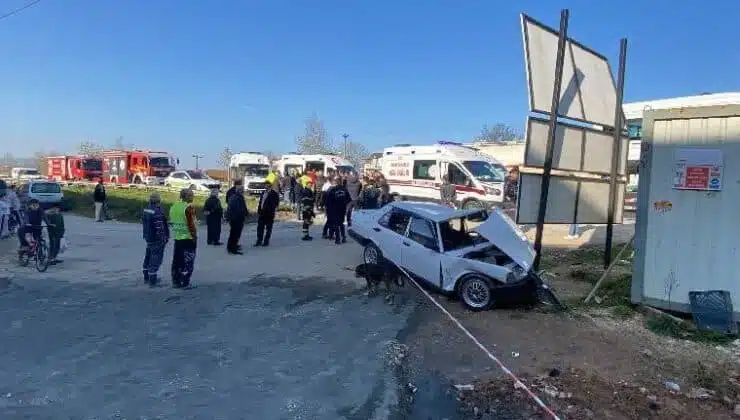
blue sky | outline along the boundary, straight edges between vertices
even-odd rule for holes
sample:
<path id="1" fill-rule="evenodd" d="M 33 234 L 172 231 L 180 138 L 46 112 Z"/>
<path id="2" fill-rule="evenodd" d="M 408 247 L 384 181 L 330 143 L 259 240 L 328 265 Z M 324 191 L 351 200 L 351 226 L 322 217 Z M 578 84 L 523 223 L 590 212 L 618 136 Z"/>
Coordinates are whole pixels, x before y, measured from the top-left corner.
<path id="1" fill-rule="evenodd" d="M 740 90 L 739 1 L 723 0 L 709 2 L 651 1 L 556 1 L 324 0 L 305 1 L 293 0 L 43 0 L 36 6 L 0 22 L 0 152 L 28 156 L 37 151 L 73 152 L 80 140 L 90 139 L 109 146 L 118 135 L 137 146 L 173 151 L 189 166 L 193 152 L 203 154 L 205 167 L 215 165 L 217 153 L 227 145 L 236 150 L 269 150 L 279 153 L 291 151 L 307 117 L 316 111 L 336 139 L 344 131 L 373 151 L 397 142 L 419 143 L 473 138 L 484 123 L 504 122 L 522 129 L 527 112 L 526 86 L 519 15 L 522 11 L 551 26 L 557 26 L 561 6 L 571 8 L 570 35 L 616 61 L 619 38 L 628 37 L 630 44 L 625 101 L 634 101 L 695 94 Z M 1 0 L 0 14 L 22 5 L 28 0 Z"/>

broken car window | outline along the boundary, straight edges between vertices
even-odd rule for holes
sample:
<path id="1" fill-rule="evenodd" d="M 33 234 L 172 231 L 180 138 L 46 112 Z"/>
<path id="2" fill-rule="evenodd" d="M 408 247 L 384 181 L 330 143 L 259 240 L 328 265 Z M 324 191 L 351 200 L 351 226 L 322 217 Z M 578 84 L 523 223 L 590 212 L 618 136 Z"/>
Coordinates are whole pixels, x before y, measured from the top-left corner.
<path id="1" fill-rule="evenodd" d="M 486 239 L 474 232 L 467 231 L 472 227 L 470 221 L 465 218 L 459 218 L 443 222 L 439 224 L 440 231 L 440 235 L 442 239 L 443 249 L 445 252 L 475 245 L 486 242 Z"/>

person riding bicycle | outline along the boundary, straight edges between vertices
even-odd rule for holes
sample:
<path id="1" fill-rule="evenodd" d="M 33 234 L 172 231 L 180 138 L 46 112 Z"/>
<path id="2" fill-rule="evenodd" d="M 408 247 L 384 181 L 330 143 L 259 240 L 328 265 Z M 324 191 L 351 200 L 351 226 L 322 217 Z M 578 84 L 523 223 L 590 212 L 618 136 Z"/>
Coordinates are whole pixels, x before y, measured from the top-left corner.
<path id="1" fill-rule="evenodd" d="M 27 234 L 32 237 L 34 241 L 38 241 L 40 239 L 42 231 L 42 225 L 45 220 L 44 212 L 41 208 L 38 199 L 31 199 L 28 203 L 23 223 L 22 223 L 18 230 L 18 237 L 20 244 L 20 248 L 19 253 L 23 253 L 29 251 L 29 243 L 26 237 Z"/>

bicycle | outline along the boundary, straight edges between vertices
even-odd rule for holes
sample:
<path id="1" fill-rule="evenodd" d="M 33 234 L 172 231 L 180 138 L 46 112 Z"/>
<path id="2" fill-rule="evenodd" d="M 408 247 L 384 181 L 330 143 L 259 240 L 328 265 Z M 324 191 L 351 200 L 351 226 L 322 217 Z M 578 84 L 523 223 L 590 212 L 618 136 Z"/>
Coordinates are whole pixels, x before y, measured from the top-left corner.
<path id="1" fill-rule="evenodd" d="M 42 234 L 40 234 L 38 239 L 32 238 L 32 240 L 29 244 L 29 249 L 25 250 L 19 251 L 19 262 L 21 266 L 28 266 L 32 257 L 34 259 L 36 268 L 38 272 L 45 272 L 49 265 L 49 257 L 48 246 Z M 41 229 L 50 227 L 47 225 L 41 225 Z"/>

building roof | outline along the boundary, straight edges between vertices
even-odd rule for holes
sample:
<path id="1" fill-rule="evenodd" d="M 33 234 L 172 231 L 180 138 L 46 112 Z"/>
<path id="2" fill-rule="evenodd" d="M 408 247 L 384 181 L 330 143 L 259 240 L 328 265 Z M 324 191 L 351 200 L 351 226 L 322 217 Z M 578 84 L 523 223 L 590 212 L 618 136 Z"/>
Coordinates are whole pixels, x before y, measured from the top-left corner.
<path id="1" fill-rule="evenodd" d="M 645 110 L 658 109 L 684 108 L 689 107 L 697 107 L 717 105 L 729 105 L 740 104 L 740 92 L 728 92 L 726 93 L 721 93 L 681 97 L 639 102 L 629 103 L 623 105 L 626 120 L 642 119 Z"/>

